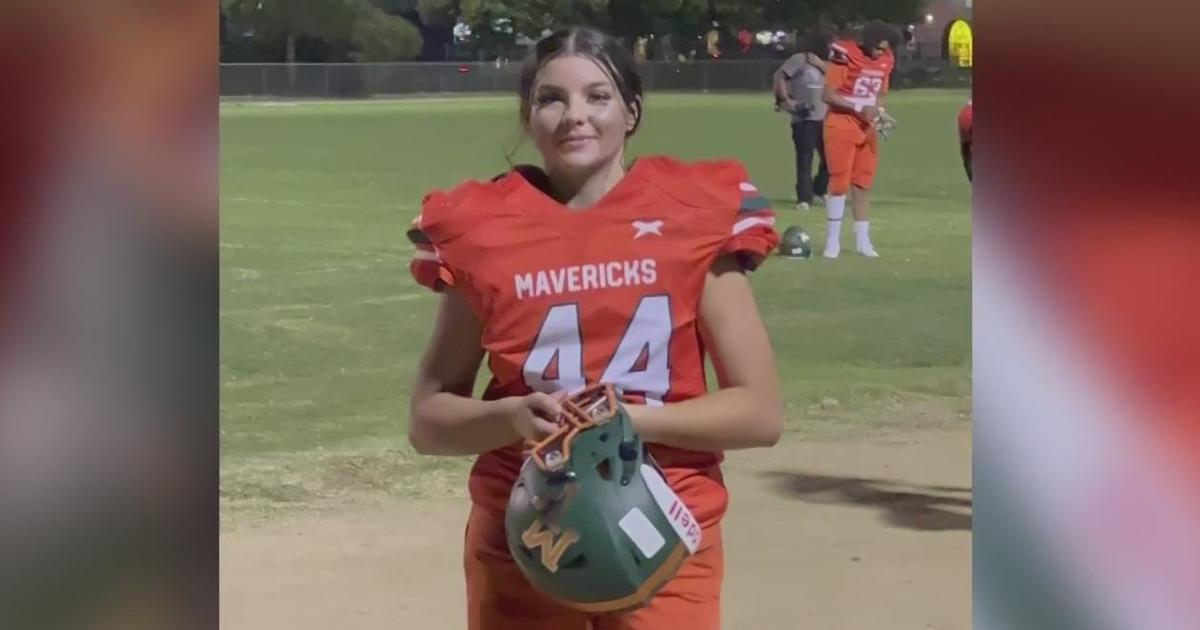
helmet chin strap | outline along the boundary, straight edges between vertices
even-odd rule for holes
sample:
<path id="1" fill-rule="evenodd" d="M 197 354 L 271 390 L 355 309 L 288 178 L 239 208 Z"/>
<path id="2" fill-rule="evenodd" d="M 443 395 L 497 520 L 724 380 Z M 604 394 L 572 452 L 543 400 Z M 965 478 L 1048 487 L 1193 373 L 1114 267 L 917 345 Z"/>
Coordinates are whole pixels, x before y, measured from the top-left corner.
<path id="1" fill-rule="evenodd" d="M 622 439 L 618 448 L 619 456 L 622 462 L 622 474 L 620 480 L 623 486 L 628 485 L 638 469 L 641 450 L 641 441 L 640 437 L 633 428 L 631 422 L 625 420 L 622 424 Z"/>

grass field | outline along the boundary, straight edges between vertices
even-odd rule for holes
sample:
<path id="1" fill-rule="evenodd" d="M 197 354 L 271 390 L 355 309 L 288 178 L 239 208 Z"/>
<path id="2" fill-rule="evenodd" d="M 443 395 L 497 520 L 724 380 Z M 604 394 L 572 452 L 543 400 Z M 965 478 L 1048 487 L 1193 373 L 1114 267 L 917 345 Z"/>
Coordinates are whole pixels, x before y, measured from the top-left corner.
<path id="1" fill-rule="evenodd" d="M 412 250 L 403 234 L 425 191 L 471 177 L 485 179 L 506 169 L 505 155 L 519 143 L 514 99 L 508 96 L 387 102 L 222 105 L 221 113 L 222 165 L 222 499 L 227 511 L 287 509 L 347 495 L 417 496 L 460 492 L 467 459 L 432 459 L 414 455 L 405 440 L 408 389 L 437 301 L 409 278 L 406 264 Z M 863 432 L 966 423 L 970 407 L 970 194 L 958 157 L 954 117 L 968 95 L 959 91 L 918 90 L 894 93 L 888 106 L 901 125 L 885 146 L 874 198 L 873 234 L 882 259 L 772 260 L 752 277 L 778 357 L 788 408 L 788 439 L 835 439 Z M 644 127 L 632 144 L 633 154 L 664 153 L 684 158 L 735 157 L 745 162 L 760 189 L 777 202 L 781 227 L 801 223 L 821 242 L 825 232 L 822 208 L 803 213 L 792 210 L 793 161 L 787 119 L 772 111 L 769 95 L 701 95 L 651 94 Z M 516 160 L 534 161 L 529 146 L 522 146 Z"/>

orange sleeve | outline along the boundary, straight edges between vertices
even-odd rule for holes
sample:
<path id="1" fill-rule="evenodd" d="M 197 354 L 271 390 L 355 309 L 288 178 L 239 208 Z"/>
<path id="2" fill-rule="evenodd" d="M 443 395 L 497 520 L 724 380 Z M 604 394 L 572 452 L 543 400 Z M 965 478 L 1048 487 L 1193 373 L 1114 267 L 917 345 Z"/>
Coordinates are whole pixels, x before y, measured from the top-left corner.
<path id="1" fill-rule="evenodd" d="M 436 190 L 426 195 L 422 202 L 420 213 L 413 221 L 407 235 L 414 247 L 409 267 L 414 279 L 420 284 L 435 291 L 441 291 L 450 286 L 460 288 L 473 259 L 469 246 L 464 246 L 464 236 L 482 220 L 481 209 L 495 207 L 500 202 L 495 195 L 494 183 L 469 180 L 449 190 Z"/>
<path id="2" fill-rule="evenodd" d="M 422 227 L 422 215 L 418 215 L 413 221 L 407 235 L 414 248 L 413 255 L 409 264 L 410 273 L 418 284 L 437 292 L 455 284 L 455 276 L 449 267 L 441 258 L 434 244 Z"/>
<path id="3" fill-rule="evenodd" d="M 757 268 L 762 262 L 779 244 L 779 236 L 774 229 L 776 214 L 769 201 L 750 180 L 749 175 L 743 165 L 731 160 L 719 164 L 719 169 L 711 174 L 712 178 L 731 191 L 731 198 L 735 193 L 739 200 L 728 216 L 729 223 L 724 228 L 726 235 L 717 254 L 721 256 L 734 255 L 744 271 L 751 271 Z"/>
<path id="4" fill-rule="evenodd" d="M 836 90 L 841 88 L 845 81 L 848 71 L 846 66 L 833 63 L 827 64 L 825 87 Z"/>
<path id="5" fill-rule="evenodd" d="M 723 242 L 719 251 L 719 256 L 734 255 L 743 271 L 752 271 L 758 268 L 767 256 L 779 245 L 780 237 L 774 229 L 775 215 L 773 209 L 750 214 L 741 215 L 731 228 L 730 236 Z"/>

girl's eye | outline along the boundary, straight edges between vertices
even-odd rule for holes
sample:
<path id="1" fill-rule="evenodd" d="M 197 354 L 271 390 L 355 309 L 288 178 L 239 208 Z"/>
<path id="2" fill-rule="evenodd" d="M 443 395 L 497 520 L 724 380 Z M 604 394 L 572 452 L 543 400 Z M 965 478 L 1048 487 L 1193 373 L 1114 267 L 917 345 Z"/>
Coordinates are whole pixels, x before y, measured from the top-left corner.
<path id="1" fill-rule="evenodd" d="M 546 105 L 554 102 L 559 100 L 558 95 L 550 93 L 545 93 L 540 95 L 539 95 L 536 102 L 540 105 Z"/>
<path id="2" fill-rule="evenodd" d="M 601 103 L 609 101 L 611 99 L 611 95 L 604 93 L 594 93 L 589 96 L 589 99 L 593 102 L 597 102 Z"/>

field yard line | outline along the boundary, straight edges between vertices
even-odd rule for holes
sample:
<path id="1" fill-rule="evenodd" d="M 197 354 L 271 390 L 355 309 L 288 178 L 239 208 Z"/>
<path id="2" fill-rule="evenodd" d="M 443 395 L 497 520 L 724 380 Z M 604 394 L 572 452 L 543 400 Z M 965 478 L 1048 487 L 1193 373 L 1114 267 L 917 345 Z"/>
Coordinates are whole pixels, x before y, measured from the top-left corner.
<path id="1" fill-rule="evenodd" d="M 329 273 L 340 273 L 348 270 L 348 267 L 343 265 L 338 265 L 334 266 L 327 266 L 314 269 L 301 270 L 293 272 L 294 275 L 309 275 Z"/>
<path id="2" fill-rule="evenodd" d="M 386 296 L 374 298 L 370 298 L 357 302 L 357 304 L 370 305 L 376 305 L 410 301 L 434 295 L 432 292 L 420 292 L 418 293 L 402 294 L 391 296 Z"/>
<path id="3" fill-rule="evenodd" d="M 347 261 L 343 264 L 335 265 L 328 265 L 316 268 L 300 270 L 289 272 L 293 275 L 308 275 L 350 272 L 377 271 L 381 264 L 396 260 L 407 262 L 411 256 L 404 255 L 412 251 L 412 246 L 397 246 L 398 252 L 393 252 L 370 254 L 363 253 L 361 257 L 354 260 L 358 261 L 365 260 L 375 264 L 366 264 L 362 262 Z M 354 252 L 338 252 L 346 254 L 354 254 Z M 329 250 L 318 250 L 326 253 Z"/>
<path id="4" fill-rule="evenodd" d="M 265 307 L 250 309 L 242 309 L 222 310 L 220 314 L 223 317 L 228 316 L 253 315 L 293 311 L 302 311 L 328 308 L 332 308 L 334 304 L 318 303 L 287 304 L 264 306 Z"/>
<path id="5" fill-rule="evenodd" d="M 382 305 L 416 300 L 436 295 L 432 292 L 426 291 L 368 298 L 352 302 L 326 303 L 307 303 L 272 305 L 259 308 L 222 310 L 220 317 L 250 315 L 258 315 L 282 312 L 315 310 L 328 309 L 348 305 L 354 306 L 363 305 Z"/>
<path id="6" fill-rule="evenodd" d="M 340 249 L 321 247 L 305 248 L 289 247 L 261 246 L 223 242 L 219 244 L 221 248 L 234 250 L 245 249 L 271 250 L 276 252 L 299 253 L 315 255 L 320 254 L 328 254 L 342 256 L 350 256 L 366 258 L 391 259 L 409 259 L 408 254 L 414 250 L 414 246 L 410 243 L 406 242 L 399 237 L 395 245 L 390 246 L 389 250 L 360 250 Z"/>
<path id="7" fill-rule="evenodd" d="M 221 200 L 243 203 L 250 203 L 291 206 L 309 206 L 339 208 L 361 208 L 368 207 L 361 204 L 357 204 L 340 202 L 328 202 L 297 200 L 278 199 L 259 197 L 233 196 L 225 196 Z"/>
<path id="8" fill-rule="evenodd" d="M 273 375 L 267 378 L 231 378 L 222 382 L 221 387 L 228 389 L 247 389 L 257 387 L 288 384 L 289 380 L 285 375 Z M 337 371 L 336 376 L 358 376 L 374 374 L 394 374 L 395 368 L 391 367 L 380 367 L 357 369 L 349 369 L 342 367 Z M 239 407 L 259 405 L 273 406 L 286 406 L 286 404 L 275 401 L 260 403 L 232 401 L 222 402 L 222 406 Z M 352 451 L 347 446 L 346 455 L 356 454 L 361 455 L 361 451 Z M 270 456 L 259 456 L 263 462 L 273 462 Z M 312 401 L 300 399 L 304 402 L 296 403 L 305 406 L 311 406 Z M 316 448 L 317 452 L 324 453 L 328 450 L 324 446 Z M 222 368 L 226 367 L 223 363 Z"/>

